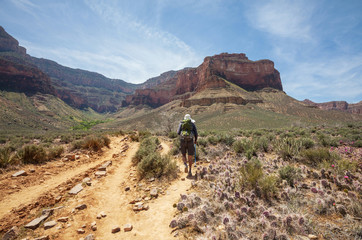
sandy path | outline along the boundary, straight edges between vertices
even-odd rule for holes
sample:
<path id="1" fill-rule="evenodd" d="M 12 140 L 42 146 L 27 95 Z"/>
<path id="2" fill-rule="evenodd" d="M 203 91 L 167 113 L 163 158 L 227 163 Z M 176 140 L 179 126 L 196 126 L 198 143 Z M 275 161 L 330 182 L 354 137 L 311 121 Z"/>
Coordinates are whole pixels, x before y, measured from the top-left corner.
<path id="1" fill-rule="evenodd" d="M 115 160 L 108 175 L 92 187 L 81 192 L 76 198 L 68 203 L 73 206 L 83 203 L 87 204 L 88 209 L 74 215 L 72 220 L 75 224 L 65 229 L 59 235 L 56 239 L 77 239 L 91 233 L 95 235 L 97 239 L 111 240 L 112 239 L 175 239 L 171 234 L 171 228 L 168 226 L 177 210 L 172 205 L 177 202 L 181 193 L 185 193 L 190 186 L 189 180 L 183 181 L 180 179 L 175 180 L 168 188 L 164 195 L 160 195 L 157 199 L 152 200 L 148 203 L 149 207 L 149 211 L 134 212 L 130 201 L 135 199 L 138 194 L 136 190 L 139 183 L 133 179 L 136 175 L 136 171 L 132 164 L 132 159 L 138 148 L 138 144 L 133 143 L 128 150 L 126 156 L 120 162 Z M 134 229 L 130 232 L 123 232 L 123 226 L 128 223 L 132 224 Z M 162 154 L 167 153 L 170 149 L 168 143 L 162 142 Z M 87 225 L 85 234 L 80 235 L 76 232 L 83 224 Z M 97 224 L 97 231 L 92 231 L 88 228 L 94 220 Z M 102 210 L 106 213 L 107 217 L 100 219 L 95 218 Z M 110 232 L 114 226 L 119 226 L 121 231 L 114 234 Z M 128 185 L 131 189 L 129 192 L 124 190 Z"/>
<path id="2" fill-rule="evenodd" d="M 59 174 L 52 177 L 41 184 L 32 186 L 25 188 L 18 192 L 12 194 L 8 196 L 0 201 L 0 219 L 4 217 L 4 215 L 10 213 L 13 208 L 17 208 L 21 205 L 25 205 L 29 204 L 33 202 L 41 195 L 56 187 L 62 183 L 86 171 L 87 170 L 92 168 L 111 158 L 114 153 L 119 153 L 119 146 L 115 144 L 113 139 L 113 144 L 110 144 L 110 150 L 107 150 L 101 158 L 93 162 L 82 165 L 63 172 Z"/>

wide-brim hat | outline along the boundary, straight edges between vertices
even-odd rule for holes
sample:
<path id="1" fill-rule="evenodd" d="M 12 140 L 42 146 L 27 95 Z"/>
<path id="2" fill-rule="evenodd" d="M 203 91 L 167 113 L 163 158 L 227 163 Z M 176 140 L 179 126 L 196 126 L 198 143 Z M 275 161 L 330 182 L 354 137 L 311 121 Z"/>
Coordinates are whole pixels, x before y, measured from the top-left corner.
<path id="1" fill-rule="evenodd" d="M 191 118 L 190 114 L 186 114 L 184 117 L 184 120 L 191 120 L 192 123 L 195 123 L 195 120 Z"/>

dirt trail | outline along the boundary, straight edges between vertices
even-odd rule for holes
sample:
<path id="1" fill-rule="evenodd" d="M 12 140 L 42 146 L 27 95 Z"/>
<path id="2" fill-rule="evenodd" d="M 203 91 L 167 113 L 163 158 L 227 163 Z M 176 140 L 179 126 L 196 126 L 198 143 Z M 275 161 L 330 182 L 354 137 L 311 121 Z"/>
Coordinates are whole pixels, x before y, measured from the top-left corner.
<path id="1" fill-rule="evenodd" d="M 119 152 L 119 147 L 114 144 L 110 144 L 110 150 L 106 151 L 104 155 L 99 159 L 93 162 L 82 165 L 63 172 L 47 180 L 41 184 L 32 186 L 25 188 L 18 192 L 12 194 L 1 200 L 0 205 L 0 219 L 4 217 L 4 215 L 9 213 L 12 209 L 20 206 L 29 204 L 33 202 L 41 195 L 56 187 L 60 184 L 76 176 L 81 173 L 98 165 L 105 161 L 105 159 L 111 159 L 112 155 Z"/>
<path id="2" fill-rule="evenodd" d="M 92 186 L 84 186 L 84 190 L 74 196 L 67 197 L 67 199 L 61 202 L 62 209 L 54 211 L 54 215 L 47 220 L 56 220 L 62 217 L 68 217 L 69 221 L 65 223 L 58 222 L 56 226 L 50 229 L 45 230 L 41 227 L 34 231 L 28 232 L 33 236 L 49 235 L 53 239 L 78 239 L 92 233 L 98 239 L 176 239 L 171 234 L 171 229 L 169 225 L 177 210 L 172 206 L 179 200 L 181 192 L 183 195 L 191 187 L 190 180 L 186 179 L 180 180 L 187 175 L 183 172 L 179 178 L 170 183 L 156 181 L 152 182 L 145 181 L 139 182 L 136 177 L 136 170 L 132 163 L 132 158 L 135 154 L 139 145 L 138 143 L 128 143 L 129 147 L 123 156 L 113 159 L 112 154 L 119 153 L 121 146 L 119 137 L 112 140 L 111 149 L 107 150 L 99 160 L 65 172 L 56 176 L 40 185 L 33 186 L 11 195 L 4 201 L 0 202 L 0 213 L 4 215 L 13 208 L 33 201 L 43 193 L 57 187 L 59 183 L 63 182 L 107 160 L 112 160 L 112 165 L 107 169 L 107 173 L 106 177 L 96 178 L 92 174 Z M 133 211 L 133 205 L 129 203 L 137 198 L 143 198 L 144 204 L 149 206 L 149 210 L 137 212 Z M 147 199 L 146 195 L 149 195 L 149 190 L 156 187 L 160 192 L 158 198 L 154 199 Z M 166 154 L 170 150 L 169 143 L 161 140 L 162 150 L 162 154 Z M 129 232 L 123 232 L 123 226 L 128 223 L 133 224 L 133 230 Z M 80 204 L 86 204 L 87 208 L 79 211 L 73 209 Z M 111 233 L 113 226 L 119 226 L 122 230 L 117 233 Z M 92 231 L 90 227 L 92 222 L 96 222 L 97 227 L 97 231 Z M 97 217 L 101 212 L 105 212 L 107 216 L 97 220 Z M 82 229 L 86 232 L 82 234 L 77 233 L 77 229 Z M 179 161 L 180 169 L 181 170 L 181 161 Z M 131 189 L 126 191 L 126 186 Z"/>

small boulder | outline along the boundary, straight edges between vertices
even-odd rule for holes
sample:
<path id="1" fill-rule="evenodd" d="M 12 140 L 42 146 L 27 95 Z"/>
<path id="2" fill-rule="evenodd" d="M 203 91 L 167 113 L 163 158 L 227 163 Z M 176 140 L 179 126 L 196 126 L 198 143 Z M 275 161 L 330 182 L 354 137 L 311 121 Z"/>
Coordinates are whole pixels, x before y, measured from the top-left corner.
<path id="1" fill-rule="evenodd" d="M 61 217 L 60 219 L 59 217 L 57 221 L 60 222 L 65 222 L 63 223 L 68 222 L 69 218 L 67 217 Z"/>
<path id="2" fill-rule="evenodd" d="M 15 226 L 13 227 L 8 231 L 4 234 L 2 240 L 11 240 L 16 239 L 17 235 L 18 237 L 19 232 L 19 228 Z"/>
<path id="3" fill-rule="evenodd" d="M 77 194 L 81 191 L 83 190 L 82 184 L 78 184 L 72 188 L 68 193 L 72 195 L 76 195 Z"/>
<path id="4" fill-rule="evenodd" d="M 50 239 L 48 235 L 44 236 L 43 236 L 33 239 L 36 240 L 49 240 Z"/>
<path id="5" fill-rule="evenodd" d="M 130 223 L 126 224 L 125 224 L 123 228 L 125 232 L 133 231 L 132 230 L 133 228 L 132 224 L 128 224 Z"/>
<path id="6" fill-rule="evenodd" d="M 75 209 L 80 210 L 86 209 L 87 207 L 87 205 L 86 204 L 83 204 L 76 206 Z"/>
<path id="7" fill-rule="evenodd" d="M 85 232 L 85 230 L 81 228 L 79 229 L 77 229 L 77 233 L 80 234 L 84 234 Z"/>
<path id="8" fill-rule="evenodd" d="M 118 226 L 114 226 L 112 229 L 112 233 L 116 233 L 120 231 L 120 227 Z"/>
<path id="9" fill-rule="evenodd" d="M 158 196 L 158 192 L 156 188 L 152 188 L 150 192 L 151 197 L 157 198 Z"/>

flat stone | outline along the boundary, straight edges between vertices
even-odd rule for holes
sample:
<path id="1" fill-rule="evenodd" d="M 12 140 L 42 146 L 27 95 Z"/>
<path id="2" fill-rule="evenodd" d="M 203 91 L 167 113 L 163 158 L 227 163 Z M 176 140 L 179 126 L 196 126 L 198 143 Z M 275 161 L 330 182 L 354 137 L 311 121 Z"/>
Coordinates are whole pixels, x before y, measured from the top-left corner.
<path id="1" fill-rule="evenodd" d="M 13 227 L 8 231 L 4 234 L 2 240 L 12 240 L 16 238 L 18 236 L 19 232 L 19 228 L 15 226 Z"/>
<path id="2" fill-rule="evenodd" d="M 49 229 L 55 226 L 57 223 L 56 221 L 47 221 L 49 222 L 45 222 L 44 225 L 44 229 Z"/>
<path id="3" fill-rule="evenodd" d="M 99 167 L 98 170 L 101 171 L 106 171 L 107 167 L 111 165 L 112 165 L 112 161 L 108 161 L 106 162 Z"/>
<path id="4" fill-rule="evenodd" d="M 85 230 L 81 228 L 79 229 L 77 229 L 77 233 L 80 234 L 84 234 L 85 232 Z"/>
<path id="5" fill-rule="evenodd" d="M 133 231 L 132 230 L 133 228 L 132 224 L 128 224 L 130 223 L 126 224 L 125 224 L 123 228 L 125 232 Z"/>
<path id="6" fill-rule="evenodd" d="M 83 179 L 82 182 L 84 183 L 91 182 L 91 178 L 87 177 Z"/>
<path id="7" fill-rule="evenodd" d="M 309 239 L 318 239 L 318 236 L 310 234 L 308 236 Z"/>
<path id="8" fill-rule="evenodd" d="M 30 169 L 29 171 L 30 173 L 34 173 L 35 171 L 35 169 Z"/>
<path id="9" fill-rule="evenodd" d="M 158 196 L 158 190 L 156 188 L 152 188 L 150 192 L 151 197 L 157 198 Z"/>
<path id="10" fill-rule="evenodd" d="M 155 181 L 155 177 L 154 179 L 153 177 L 148 180 L 150 182 L 151 182 Z"/>
<path id="11" fill-rule="evenodd" d="M 106 176 L 107 174 L 107 172 L 105 171 L 98 171 L 94 174 L 98 177 Z"/>
<path id="12" fill-rule="evenodd" d="M 118 226 L 114 226 L 112 229 L 112 233 L 116 233 L 120 231 L 120 227 Z"/>
<path id="13" fill-rule="evenodd" d="M 75 209 L 80 210 L 86 209 L 87 207 L 87 205 L 86 204 L 83 204 L 76 206 Z"/>
<path id="14" fill-rule="evenodd" d="M 40 224 L 50 216 L 53 212 L 52 211 L 48 211 L 39 217 L 33 220 L 26 225 L 25 224 L 24 228 L 28 228 L 33 230 L 39 227 Z"/>
<path id="15" fill-rule="evenodd" d="M 130 189 L 130 187 L 128 185 L 126 188 L 125 186 L 125 191 L 129 191 Z"/>
<path id="16" fill-rule="evenodd" d="M 96 217 L 97 219 L 101 219 L 102 217 L 99 213 Z"/>
<path id="17" fill-rule="evenodd" d="M 84 239 L 85 240 L 95 240 L 95 238 L 93 234 L 91 234 L 87 235 Z"/>
<path id="18" fill-rule="evenodd" d="M 55 198 L 56 202 L 59 202 L 62 198 L 62 196 L 58 196 Z"/>
<path id="19" fill-rule="evenodd" d="M 75 195 L 79 193 L 79 192 L 83 190 L 82 184 L 78 184 L 72 188 L 69 192 L 69 194 Z"/>
<path id="20" fill-rule="evenodd" d="M 27 176 L 27 174 L 24 170 L 20 170 L 22 171 L 19 171 L 13 174 L 12 177 Z"/>
<path id="21" fill-rule="evenodd" d="M 59 222 L 65 222 L 63 223 L 68 222 L 69 218 L 67 217 L 62 217 L 57 220 Z"/>
<path id="22" fill-rule="evenodd" d="M 49 235 L 44 235 L 46 236 L 42 236 L 34 239 L 35 240 L 49 240 L 49 238 L 50 240 Z"/>

